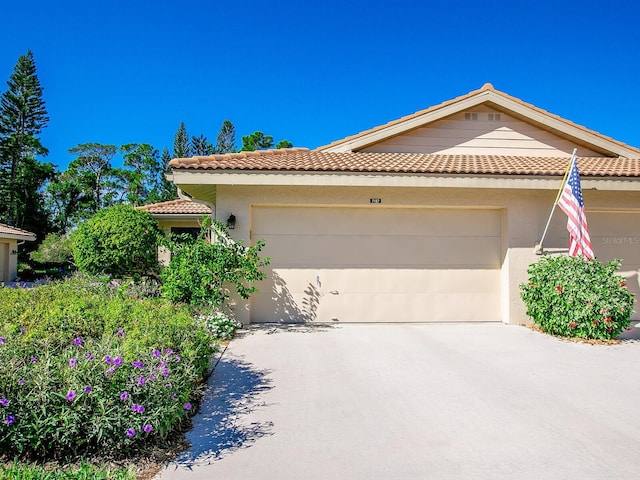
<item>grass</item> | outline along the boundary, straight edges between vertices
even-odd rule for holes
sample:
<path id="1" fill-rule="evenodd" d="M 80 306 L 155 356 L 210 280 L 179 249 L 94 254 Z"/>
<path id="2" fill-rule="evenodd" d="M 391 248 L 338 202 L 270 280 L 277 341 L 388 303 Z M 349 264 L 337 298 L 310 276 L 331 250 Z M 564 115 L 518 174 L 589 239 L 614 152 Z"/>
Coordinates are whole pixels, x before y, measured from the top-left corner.
<path id="1" fill-rule="evenodd" d="M 103 466 L 96 466 L 83 462 L 77 466 L 70 466 L 65 468 L 61 468 L 54 466 L 45 466 L 33 464 L 24 464 L 14 461 L 13 464 L 5 465 L 0 465 L 0 480 L 67 480 L 135 480 L 135 475 L 132 468 Z"/>

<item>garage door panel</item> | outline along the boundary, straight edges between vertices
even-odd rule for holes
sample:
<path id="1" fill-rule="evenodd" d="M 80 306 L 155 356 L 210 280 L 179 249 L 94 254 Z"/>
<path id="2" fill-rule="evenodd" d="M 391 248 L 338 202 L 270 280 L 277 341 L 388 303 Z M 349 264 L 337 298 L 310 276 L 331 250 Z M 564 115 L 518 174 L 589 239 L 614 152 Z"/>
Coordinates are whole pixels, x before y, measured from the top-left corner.
<path id="1" fill-rule="evenodd" d="M 621 268 L 619 274 L 627 279 L 627 287 L 630 292 L 635 294 L 636 298 L 640 298 L 640 212 L 587 212 L 589 231 L 593 246 L 594 252 L 599 261 L 610 261 L 614 259 L 622 259 Z M 640 320 L 640 313 L 636 311 L 632 316 L 632 320 Z M 638 310 L 638 303 L 634 308 Z"/>
<path id="2" fill-rule="evenodd" d="M 417 268 L 447 267 L 452 268 L 499 268 L 501 260 L 500 253 L 500 237 L 445 237 L 423 236 L 404 236 L 308 235 L 265 235 L 261 237 L 266 243 L 264 255 L 277 260 L 279 266 L 315 267 L 330 266 L 406 266 Z"/>
<path id="3" fill-rule="evenodd" d="M 258 285 L 259 292 L 251 298 L 251 322 L 277 321 L 358 322 L 500 321 L 500 275 L 501 255 L 500 210 L 407 209 L 288 207 L 253 207 L 252 240 L 263 239 L 267 242 L 263 253 L 272 260 L 268 279 Z"/>
<path id="4" fill-rule="evenodd" d="M 495 270 L 441 270 L 361 269 L 275 269 L 269 280 L 262 282 L 259 286 L 259 293 L 252 297 L 252 321 L 311 321 L 380 322 L 475 321 L 495 321 L 499 316 L 499 273 Z M 470 285 L 464 293 L 460 292 L 460 282 Z"/>

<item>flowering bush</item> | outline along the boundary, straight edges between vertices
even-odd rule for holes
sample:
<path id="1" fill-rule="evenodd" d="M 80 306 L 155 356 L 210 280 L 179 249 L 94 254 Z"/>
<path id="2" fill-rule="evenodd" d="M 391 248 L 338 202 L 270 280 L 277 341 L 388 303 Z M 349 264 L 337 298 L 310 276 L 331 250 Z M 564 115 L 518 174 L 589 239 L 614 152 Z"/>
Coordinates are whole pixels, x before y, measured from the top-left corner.
<path id="1" fill-rule="evenodd" d="M 217 311 L 211 315 L 203 315 L 198 318 L 202 323 L 217 340 L 230 340 L 238 329 L 242 327 L 242 323 L 222 312 Z"/>
<path id="2" fill-rule="evenodd" d="M 558 256 L 547 256 L 529 267 L 529 282 L 520 286 L 521 296 L 527 307 L 527 314 L 546 332 L 557 335 L 590 339 L 610 339 L 615 337 L 628 327 L 633 310 L 634 296 L 627 291 L 625 278 L 616 274 L 620 266 L 619 260 L 603 264 L 596 260 L 585 261 L 582 257 Z"/>
<path id="3" fill-rule="evenodd" d="M 208 369 L 210 357 L 214 350 L 211 334 L 184 307 L 172 305 L 161 299 L 133 299 L 99 281 L 93 285 L 85 279 L 57 282 L 32 289 L 0 289 L 0 452 L 40 457 L 58 457 L 109 448 L 124 451 L 151 437 L 164 437 L 184 419 L 192 408 L 191 401 Z"/>

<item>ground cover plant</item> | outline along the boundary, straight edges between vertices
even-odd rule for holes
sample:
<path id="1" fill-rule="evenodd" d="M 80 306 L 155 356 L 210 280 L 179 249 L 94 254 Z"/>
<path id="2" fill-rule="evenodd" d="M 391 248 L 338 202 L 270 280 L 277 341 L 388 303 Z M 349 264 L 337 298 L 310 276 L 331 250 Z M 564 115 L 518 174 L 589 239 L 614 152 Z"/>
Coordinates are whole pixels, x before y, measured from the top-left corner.
<path id="1" fill-rule="evenodd" d="M 545 256 L 528 268 L 529 281 L 520 286 L 521 296 L 527 307 L 527 313 L 542 330 L 553 335 L 603 340 L 613 339 L 629 326 L 635 300 L 632 294 L 628 292 L 625 278 L 617 275 L 621 263 L 618 259 L 607 263 L 602 263 L 595 259 L 586 261 L 583 257 L 562 256 Z"/>
<path id="2" fill-rule="evenodd" d="M 150 440 L 164 438 L 190 415 L 200 385 L 209 368 L 210 357 L 214 350 L 213 337 L 203 322 L 194 317 L 190 308 L 155 297 L 158 290 L 149 285 L 135 286 L 130 282 L 118 282 L 105 277 L 98 279 L 80 275 L 66 281 L 54 282 L 31 289 L 0 289 L 0 451 L 7 456 L 17 455 L 21 458 L 41 459 L 74 457 L 106 450 L 125 453 Z"/>

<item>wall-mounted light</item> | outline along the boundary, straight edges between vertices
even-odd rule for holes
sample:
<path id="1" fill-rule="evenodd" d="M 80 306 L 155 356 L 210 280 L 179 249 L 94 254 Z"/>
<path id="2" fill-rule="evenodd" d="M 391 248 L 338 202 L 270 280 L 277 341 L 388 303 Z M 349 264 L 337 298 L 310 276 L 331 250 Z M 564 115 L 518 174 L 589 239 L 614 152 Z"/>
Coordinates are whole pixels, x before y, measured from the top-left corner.
<path id="1" fill-rule="evenodd" d="M 227 220 L 226 224 L 228 229 L 230 229 L 230 230 L 235 228 L 236 221 L 236 217 L 232 214 L 230 214 Z"/>

